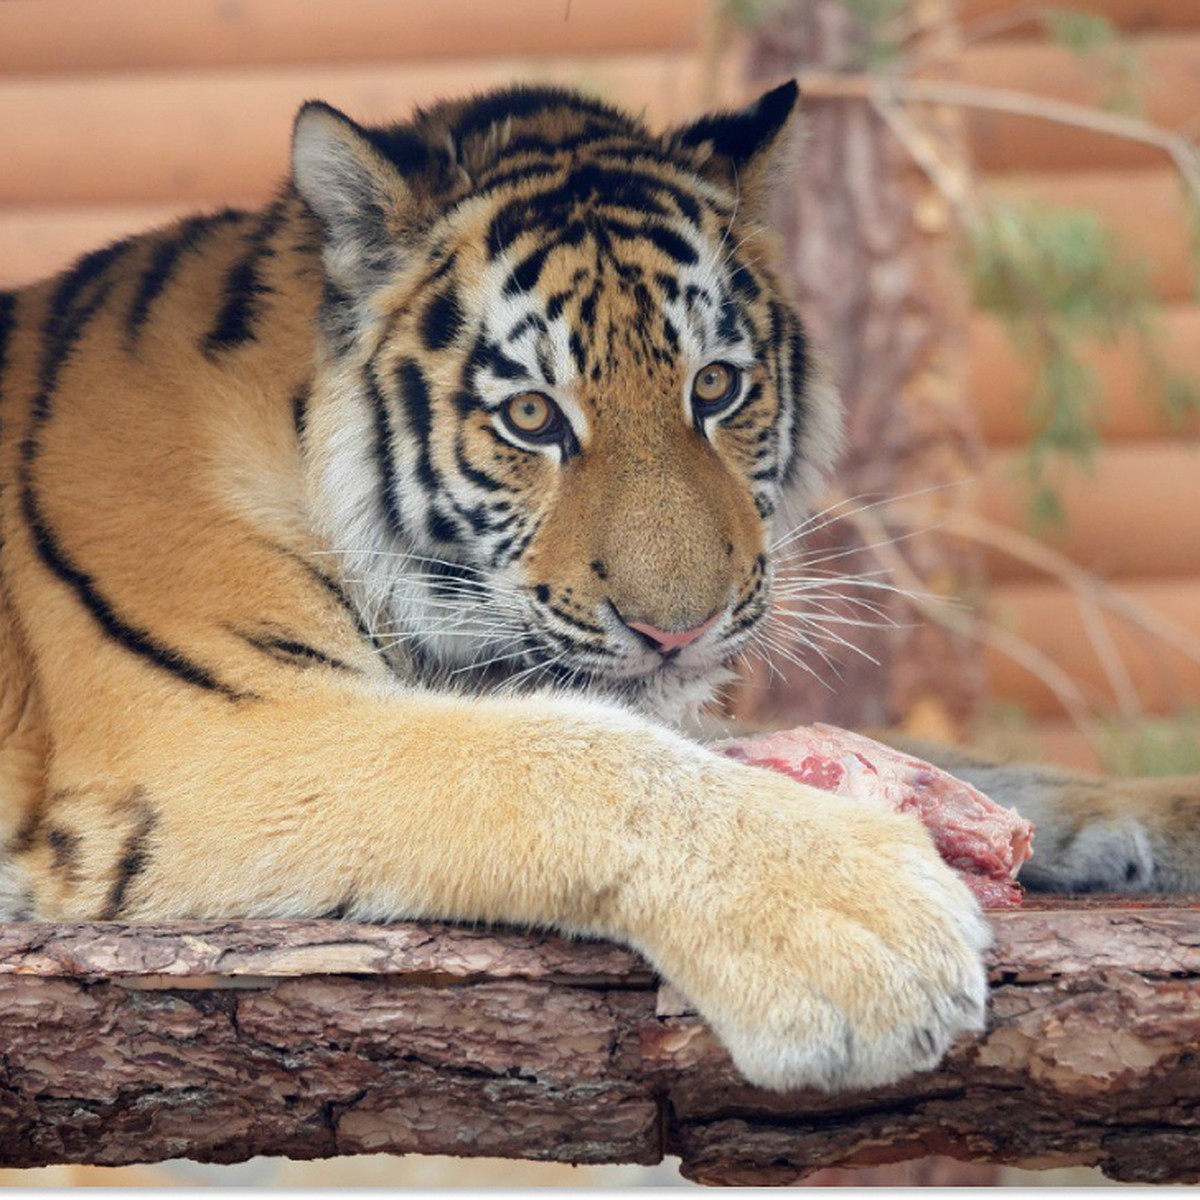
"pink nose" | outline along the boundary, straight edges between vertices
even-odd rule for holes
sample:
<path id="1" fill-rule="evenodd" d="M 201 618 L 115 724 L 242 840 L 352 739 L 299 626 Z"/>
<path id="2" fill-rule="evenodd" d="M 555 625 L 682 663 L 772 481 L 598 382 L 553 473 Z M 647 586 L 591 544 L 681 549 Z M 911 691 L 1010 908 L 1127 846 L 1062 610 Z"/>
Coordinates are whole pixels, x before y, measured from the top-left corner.
<path id="1" fill-rule="evenodd" d="M 635 621 L 625 621 L 628 626 L 648 640 L 662 653 L 678 650 L 694 642 L 716 623 L 720 615 L 716 613 L 696 627 L 679 632 L 668 632 L 644 623 Z"/>

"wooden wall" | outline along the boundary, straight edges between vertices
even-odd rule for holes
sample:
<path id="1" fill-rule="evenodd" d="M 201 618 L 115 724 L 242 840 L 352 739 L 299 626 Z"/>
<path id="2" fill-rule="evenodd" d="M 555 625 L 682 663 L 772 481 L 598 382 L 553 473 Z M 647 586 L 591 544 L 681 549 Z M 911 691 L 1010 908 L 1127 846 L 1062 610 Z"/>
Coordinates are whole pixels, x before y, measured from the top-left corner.
<path id="1" fill-rule="evenodd" d="M 94 244 L 197 207 L 260 201 L 284 170 L 290 117 L 301 100 L 318 95 L 367 120 L 403 114 L 413 104 L 518 77 L 584 84 L 666 122 L 739 93 L 734 69 L 712 72 L 705 0 L 233 0 L 6 0 L 0 14 L 0 288 L 47 274 Z M 1110 390 L 1106 445 L 1093 479 L 1081 479 L 1068 490 L 1069 533 L 1056 545 L 1200 635 L 1200 455 L 1189 438 L 1167 428 L 1129 345 L 1115 345 L 1098 357 Z M 1028 119 L 973 113 L 969 122 L 974 154 L 988 184 L 1005 194 L 1096 207 L 1153 266 L 1155 286 L 1169 305 L 1163 333 L 1173 361 L 1200 371 L 1200 305 L 1196 304 L 1187 215 L 1172 171 L 1159 152 L 1137 144 Z M 1177 126 L 1200 113 L 1200 0 L 1085 0 L 1136 34 L 1144 67 L 1148 116 Z M 971 326 L 972 385 L 989 447 L 982 507 L 1004 525 L 1021 527 L 1023 500 L 1012 468 L 1026 426 L 1023 370 L 1001 332 L 981 316 Z M 994 556 L 994 613 L 1103 695 L 1107 686 L 1069 594 L 1016 562 Z M 969 46 L 962 71 L 964 80 L 1081 101 L 1096 97 L 1096 82 L 1074 57 L 1037 39 L 1026 26 Z M 1021 705 L 1039 721 L 1040 745 L 1055 756 L 1085 762 L 1086 750 L 1044 685 L 997 654 L 989 662 L 995 697 Z M 1144 702 L 1153 712 L 1200 700 L 1200 669 L 1141 649 L 1137 638 L 1117 628 Z M 966 26 L 1015 8 L 1015 0 L 963 0 Z"/>
<path id="2" fill-rule="evenodd" d="M 1108 392 L 1103 445 L 1092 476 L 1078 475 L 1066 490 L 1067 532 L 1047 542 L 1200 637 L 1200 450 L 1195 441 L 1196 426 L 1173 430 L 1162 416 L 1162 402 L 1129 338 L 1092 355 Z M 1162 152 L 1132 142 L 1027 119 L 978 114 L 971 119 L 972 144 L 984 185 L 1007 196 L 1094 209 L 1120 233 L 1125 247 L 1150 265 L 1155 292 L 1167 306 L 1161 323 L 1164 348 L 1172 365 L 1200 374 L 1200 319 L 1188 213 L 1177 177 Z M 980 315 L 971 327 L 972 388 L 989 448 L 983 501 L 984 515 L 1009 527 L 1024 529 L 1024 494 L 1017 463 L 1021 441 L 1028 434 L 1027 375 L 1000 328 Z M 1193 0 L 1088 0 L 1080 5 L 1108 15 L 1133 36 L 1143 68 L 1145 116 L 1169 127 L 1180 127 L 1200 115 L 1200 4 Z M 1116 702 L 1073 595 L 1060 584 L 1008 557 L 990 557 L 993 615 L 1056 660 L 1110 709 Z M 968 49 L 966 75 L 973 81 L 1079 102 L 1099 99 L 1097 77 L 1074 56 L 1041 40 L 1030 25 Z M 1116 622 L 1111 627 L 1141 701 L 1150 713 L 1165 714 L 1200 702 L 1200 668 Z M 989 676 L 994 697 L 1019 705 L 1039 722 L 1036 743 L 1052 757 L 1088 765 L 1093 757 L 1045 684 L 1001 654 L 991 654 Z M 965 26 L 1017 7 L 1007 0 L 964 0 Z"/>

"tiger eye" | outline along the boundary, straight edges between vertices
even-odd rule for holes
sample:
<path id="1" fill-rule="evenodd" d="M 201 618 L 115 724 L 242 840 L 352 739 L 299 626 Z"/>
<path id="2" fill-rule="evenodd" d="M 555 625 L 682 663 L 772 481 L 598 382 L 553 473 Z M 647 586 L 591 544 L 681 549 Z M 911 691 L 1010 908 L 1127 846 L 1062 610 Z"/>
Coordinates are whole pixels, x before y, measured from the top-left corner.
<path id="1" fill-rule="evenodd" d="M 527 438 L 544 437 L 557 429 L 561 416 L 555 404 L 546 396 L 539 392 L 528 391 L 506 400 L 502 410 L 505 421 L 514 432 Z"/>
<path id="2" fill-rule="evenodd" d="M 740 388 L 741 373 L 737 368 L 725 362 L 714 362 L 703 367 L 695 376 L 692 389 L 692 398 L 695 405 L 702 414 L 709 415 L 731 402 L 736 396 Z"/>

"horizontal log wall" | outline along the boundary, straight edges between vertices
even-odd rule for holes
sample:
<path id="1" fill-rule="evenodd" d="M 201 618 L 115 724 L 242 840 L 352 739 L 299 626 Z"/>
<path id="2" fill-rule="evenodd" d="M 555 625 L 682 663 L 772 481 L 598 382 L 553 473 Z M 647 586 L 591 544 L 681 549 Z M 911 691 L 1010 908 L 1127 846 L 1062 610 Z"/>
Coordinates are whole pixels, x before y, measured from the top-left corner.
<path id="1" fill-rule="evenodd" d="M 1200 642 L 1200 457 L 1195 420 L 1173 425 L 1164 414 L 1160 391 L 1131 335 L 1086 352 L 1104 385 L 1103 446 L 1090 473 L 1073 472 L 1062 487 L 1068 528 L 1040 535 L 1048 545 L 1127 591 L 1133 600 L 1169 618 Z M 971 118 L 972 142 L 985 187 L 1005 200 L 1091 209 L 1118 233 L 1124 252 L 1147 266 L 1154 292 L 1167 307 L 1156 324 L 1157 344 L 1170 367 L 1200 375 L 1200 310 L 1192 248 L 1194 232 L 1177 174 L 1161 152 L 1135 143 L 1035 120 L 979 112 Z M 991 453 L 981 489 L 982 515 L 1006 527 L 1027 533 L 1027 488 L 1019 447 L 1029 432 L 1029 373 L 1002 328 L 979 315 L 970 328 L 972 393 Z M 1059 663 L 1100 706 L 1113 711 L 1117 702 L 1074 595 L 1030 565 L 991 551 L 992 611 L 998 622 Z M 1132 35 L 1141 64 L 1145 116 L 1170 128 L 1186 124 L 1200 112 L 1200 5 L 1187 0 L 1088 0 L 1079 6 L 1108 16 Z M 1103 98 L 1097 73 L 1064 49 L 1047 43 L 1037 23 L 1025 22 L 969 48 L 969 81 L 1083 104 Z M 1000 703 L 1018 705 L 1035 723 L 1033 734 L 1011 740 L 1049 758 L 1091 766 L 1097 758 L 1047 685 L 1000 651 L 988 655 L 990 690 Z M 1128 668 L 1140 701 L 1151 714 L 1167 714 L 1200 701 L 1200 669 L 1119 620 L 1109 620 L 1112 636 Z M 962 13 L 969 36 L 1019 8 L 1007 0 L 963 0 Z"/>
<path id="2" fill-rule="evenodd" d="M 363 0 L 241 0 L 233 5 L 224 0 L 106 0 L 10 0 L 0 31 L 0 74 L 83 72 L 328 63 L 408 62 L 459 58 L 496 59 L 511 55 L 556 56 L 690 48 L 695 44 L 706 10 L 705 0 L 656 0 L 652 5 L 626 0 L 573 0 L 569 7 L 560 0 Z"/>

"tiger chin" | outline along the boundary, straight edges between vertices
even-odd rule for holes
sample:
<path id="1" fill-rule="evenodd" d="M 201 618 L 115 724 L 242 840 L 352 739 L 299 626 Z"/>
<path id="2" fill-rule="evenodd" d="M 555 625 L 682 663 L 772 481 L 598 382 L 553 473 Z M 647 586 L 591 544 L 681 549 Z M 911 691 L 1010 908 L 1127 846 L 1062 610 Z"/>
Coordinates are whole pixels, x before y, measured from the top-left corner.
<path id="1" fill-rule="evenodd" d="M 49 920 L 273 917 L 438 918 L 525 924 L 615 939 L 638 949 L 698 1006 L 750 1081 L 768 1087 L 872 1087 L 934 1065 L 958 1035 L 983 1027 L 987 928 L 973 900 L 910 817 L 854 810 L 806 786 L 721 758 L 684 732 L 761 624 L 771 597 L 771 542 L 809 509 L 839 448 L 840 408 L 782 286 L 764 212 L 798 135 L 797 88 L 789 82 L 746 106 L 658 133 L 607 105 L 564 90 L 518 87 L 432 107 L 406 123 L 366 129 L 324 103 L 305 104 L 295 121 L 290 178 L 264 209 L 206 214 L 96 250 L 56 278 L 0 298 L 0 827 L 20 914 Z"/>

